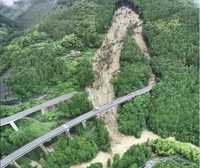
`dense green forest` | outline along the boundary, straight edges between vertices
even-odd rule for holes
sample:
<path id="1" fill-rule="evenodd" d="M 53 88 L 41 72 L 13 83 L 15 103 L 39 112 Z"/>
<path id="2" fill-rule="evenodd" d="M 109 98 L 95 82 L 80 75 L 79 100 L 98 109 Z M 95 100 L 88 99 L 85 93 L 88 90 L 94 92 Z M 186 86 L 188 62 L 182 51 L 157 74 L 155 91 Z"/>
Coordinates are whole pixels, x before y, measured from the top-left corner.
<path id="1" fill-rule="evenodd" d="M 119 130 L 124 133 L 134 135 L 139 137 L 146 123 L 147 128 L 164 137 L 172 136 L 179 140 L 192 143 L 198 145 L 199 139 L 199 127 L 198 108 L 198 70 L 199 66 L 198 62 L 198 48 L 199 44 L 198 39 L 198 10 L 193 4 L 186 1 L 181 2 L 173 0 L 159 1 L 134 0 L 133 2 L 138 6 L 138 11 L 141 15 L 141 18 L 144 22 L 144 35 L 149 48 L 151 59 L 150 63 L 154 73 L 157 78 L 157 83 L 150 95 L 143 96 L 123 105 L 119 110 Z M 134 40 L 130 36 L 126 36 L 125 42 L 121 57 L 121 71 L 118 78 L 114 82 L 115 91 L 116 95 L 124 95 L 132 90 L 146 84 L 143 82 L 147 80 L 148 76 L 145 77 L 145 61 L 140 53 L 133 49 Z M 142 65 L 135 70 L 133 67 L 137 65 L 137 60 L 139 56 Z M 128 63 L 131 63 L 132 68 L 128 70 Z M 138 76 L 137 71 L 141 71 Z M 125 60 L 128 60 L 126 64 Z"/>
<path id="2" fill-rule="evenodd" d="M 198 60 L 198 50 L 199 42 L 197 37 L 199 36 L 198 21 L 198 10 L 194 5 L 194 4 L 187 1 L 179 1 L 171 0 L 161 1 L 157 0 L 155 1 L 139 0 L 133 1 L 141 7 L 142 14 L 142 18 L 145 22 L 144 27 L 144 34 L 147 39 L 152 58 L 151 63 L 154 72 L 157 76 L 159 80 L 151 95 L 151 101 L 148 122 L 149 128 L 163 137 L 173 136 L 179 140 L 193 143 L 197 145 L 199 141 L 198 132 L 199 134 L 198 101 L 198 67 L 199 69 Z"/>
<path id="3" fill-rule="evenodd" d="M 138 168 L 144 166 L 145 163 L 153 158 L 168 158 L 169 160 L 164 161 L 160 161 L 156 166 L 156 168 L 169 168 L 167 167 L 174 168 L 197 168 L 200 162 L 200 153 L 198 149 L 191 146 L 191 145 L 172 140 L 168 139 L 157 139 L 159 140 L 150 141 L 146 143 L 139 145 L 132 146 L 121 158 L 119 155 L 115 155 L 111 168 Z"/>

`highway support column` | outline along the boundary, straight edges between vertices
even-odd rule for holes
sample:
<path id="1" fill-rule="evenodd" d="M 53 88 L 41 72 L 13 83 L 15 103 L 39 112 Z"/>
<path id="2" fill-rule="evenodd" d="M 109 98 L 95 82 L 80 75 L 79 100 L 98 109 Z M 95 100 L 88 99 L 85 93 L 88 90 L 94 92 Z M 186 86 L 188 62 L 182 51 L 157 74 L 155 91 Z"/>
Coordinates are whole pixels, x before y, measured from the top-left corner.
<path id="1" fill-rule="evenodd" d="M 86 120 L 83 120 L 82 123 L 84 129 L 86 129 Z"/>
<path id="2" fill-rule="evenodd" d="M 42 114 L 44 114 L 48 112 L 48 109 L 44 108 L 41 109 Z"/>
<path id="3" fill-rule="evenodd" d="M 66 135 L 71 139 L 73 139 L 73 138 L 70 133 L 70 130 L 68 128 L 66 131 Z"/>
<path id="4" fill-rule="evenodd" d="M 40 147 L 45 154 L 46 155 L 48 155 L 48 151 L 46 147 L 42 144 L 41 143 Z"/>
<path id="5" fill-rule="evenodd" d="M 14 122 L 13 120 L 11 123 L 10 121 L 10 124 L 15 131 L 18 131 L 19 130 L 15 123 Z"/>
<path id="6" fill-rule="evenodd" d="M 21 166 L 15 161 L 11 164 L 16 168 L 21 168 Z"/>
<path id="7" fill-rule="evenodd" d="M 96 119 L 99 120 L 101 117 L 99 113 L 96 115 Z"/>

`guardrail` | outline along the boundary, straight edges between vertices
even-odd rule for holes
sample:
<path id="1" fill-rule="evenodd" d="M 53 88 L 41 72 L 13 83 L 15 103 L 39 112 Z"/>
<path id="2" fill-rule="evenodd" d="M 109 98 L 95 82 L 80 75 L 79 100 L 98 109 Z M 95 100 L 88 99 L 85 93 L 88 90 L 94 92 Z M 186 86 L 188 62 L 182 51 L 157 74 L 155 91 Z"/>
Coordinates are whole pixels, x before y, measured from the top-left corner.
<path id="1" fill-rule="evenodd" d="M 64 124 L 57 128 L 38 138 L 29 143 L 22 147 L 18 149 L 4 158 L 0 161 L 1 168 L 3 168 L 14 162 L 19 158 L 23 156 L 27 153 L 31 151 L 37 147 L 40 146 L 46 142 L 50 141 L 50 140 L 59 135 L 65 132 L 69 133 L 70 129 L 75 126 L 81 123 L 85 123 L 88 120 L 95 116 L 97 116 L 106 112 L 110 109 L 120 104 L 130 100 L 135 97 L 146 93 L 150 91 L 153 87 L 154 86 L 153 84 L 133 92 L 125 96 L 118 98 L 117 99 L 98 108 L 88 112 Z"/>

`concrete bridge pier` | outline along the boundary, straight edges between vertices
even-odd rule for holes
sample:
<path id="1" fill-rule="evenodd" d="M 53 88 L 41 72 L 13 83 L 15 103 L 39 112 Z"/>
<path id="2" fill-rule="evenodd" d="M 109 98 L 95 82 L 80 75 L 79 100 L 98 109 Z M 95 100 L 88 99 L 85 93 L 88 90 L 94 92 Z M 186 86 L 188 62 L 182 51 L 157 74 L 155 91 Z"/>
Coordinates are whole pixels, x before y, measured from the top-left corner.
<path id="1" fill-rule="evenodd" d="M 21 168 L 21 166 L 15 161 L 11 164 L 16 168 Z"/>
<path id="2" fill-rule="evenodd" d="M 83 120 L 82 123 L 84 129 L 86 129 L 87 124 L 86 126 L 86 120 Z"/>
<path id="3" fill-rule="evenodd" d="M 67 137 L 70 137 L 68 138 L 73 139 L 72 135 L 71 134 L 69 129 L 67 129 L 66 132 Z"/>
<path id="4" fill-rule="evenodd" d="M 44 114 L 48 112 L 48 109 L 46 108 L 42 108 L 41 110 L 42 114 Z"/>
<path id="5" fill-rule="evenodd" d="M 41 143 L 40 147 L 45 154 L 46 155 L 48 155 L 48 151 L 46 147 L 42 144 Z"/>
<path id="6" fill-rule="evenodd" d="M 96 116 L 96 118 L 98 121 L 101 117 L 102 116 L 98 113 Z"/>
<path id="7" fill-rule="evenodd" d="M 13 120 L 11 123 L 10 121 L 10 124 L 15 131 L 18 131 L 19 130 L 17 126 L 14 122 Z"/>

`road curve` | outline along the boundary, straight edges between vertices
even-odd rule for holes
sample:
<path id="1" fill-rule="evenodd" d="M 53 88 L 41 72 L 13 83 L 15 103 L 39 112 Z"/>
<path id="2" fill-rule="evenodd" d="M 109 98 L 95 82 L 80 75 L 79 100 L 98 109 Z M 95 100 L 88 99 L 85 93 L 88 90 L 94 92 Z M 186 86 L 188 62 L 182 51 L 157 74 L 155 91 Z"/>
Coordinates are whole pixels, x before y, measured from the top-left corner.
<path id="1" fill-rule="evenodd" d="M 57 97 L 46 102 L 39 105 L 35 106 L 31 108 L 18 113 L 8 117 L 2 118 L 0 118 L 0 126 L 3 126 L 11 123 L 12 122 L 16 121 L 25 117 L 26 116 L 38 111 L 43 110 L 41 109 L 46 109 L 60 103 L 65 101 L 73 97 L 76 92 L 73 92 L 71 93 Z"/>
<path id="2" fill-rule="evenodd" d="M 142 168 L 151 168 L 155 167 L 160 160 L 157 158 L 155 159 L 154 159 L 147 161 L 144 167 Z"/>
<path id="3" fill-rule="evenodd" d="M 146 162 L 144 167 L 142 168 L 154 168 L 158 163 L 167 161 L 173 159 L 172 157 L 164 157 L 162 158 L 155 158 L 150 160 Z"/>
<path id="4" fill-rule="evenodd" d="M 3 168 L 7 166 L 19 158 L 23 156 L 37 147 L 46 142 L 49 141 L 55 137 L 59 135 L 73 127 L 93 117 L 99 115 L 97 114 L 102 114 L 106 112 L 110 109 L 120 104 L 130 100 L 135 97 L 146 93 L 150 91 L 153 87 L 154 85 L 152 84 L 133 92 L 125 96 L 118 98 L 117 99 L 98 108 L 88 112 L 64 124 L 57 128 L 38 138 L 29 143 L 18 149 L 1 160 L 0 163 L 1 168 Z"/>

